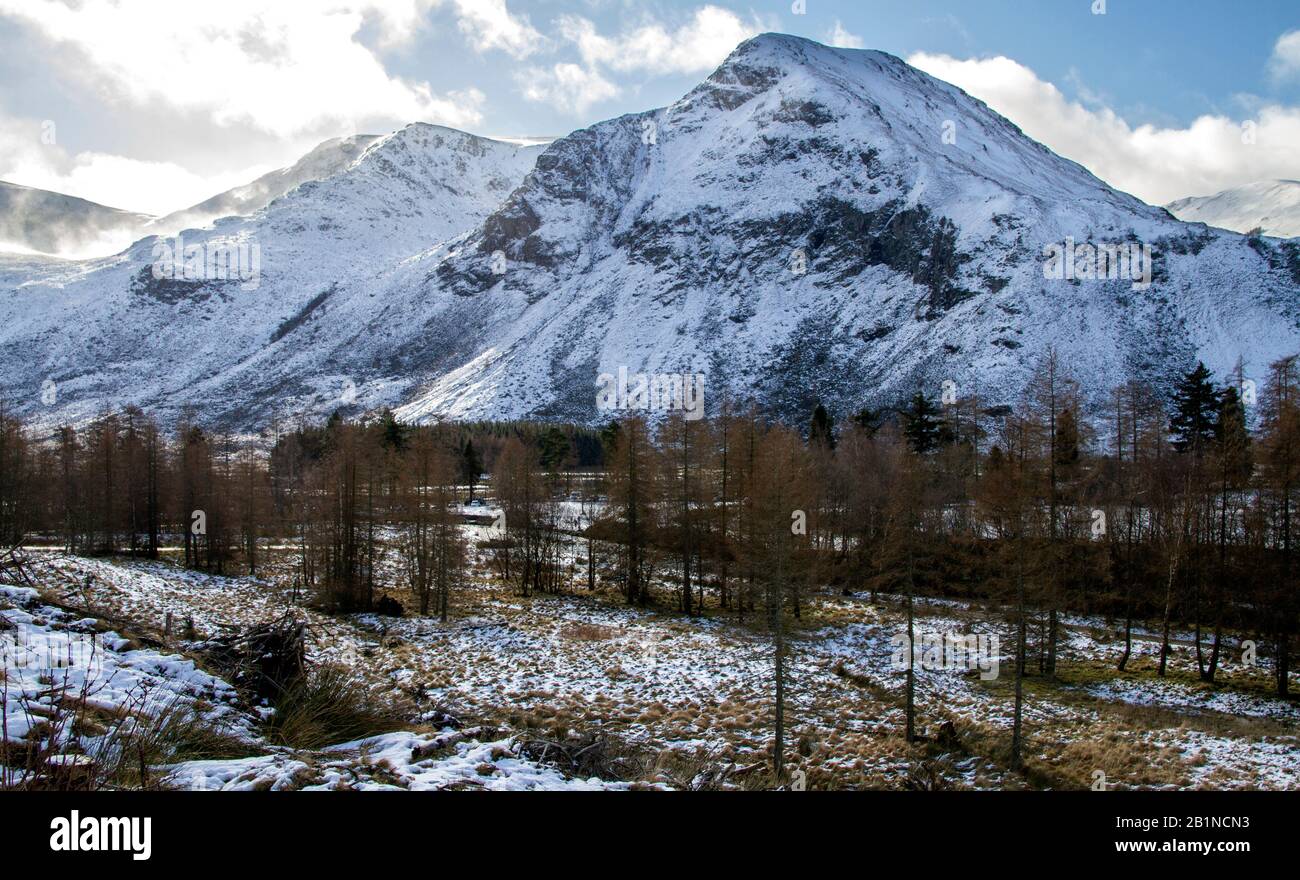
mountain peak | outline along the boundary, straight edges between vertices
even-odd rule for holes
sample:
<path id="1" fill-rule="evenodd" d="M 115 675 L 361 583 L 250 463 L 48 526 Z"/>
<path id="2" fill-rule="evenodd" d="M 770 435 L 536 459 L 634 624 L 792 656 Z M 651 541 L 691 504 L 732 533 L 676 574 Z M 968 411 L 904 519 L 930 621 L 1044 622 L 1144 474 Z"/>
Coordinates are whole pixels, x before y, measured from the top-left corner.
<path id="1" fill-rule="evenodd" d="M 758 79 L 770 79 L 773 73 L 788 74 L 799 70 L 815 75 L 819 72 L 830 72 L 841 65 L 861 66 L 865 60 L 873 63 L 861 69 L 863 73 L 888 71 L 896 75 L 902 70 L 910 69 L 903 60 L 878 50 L 850 49 L 832 47 L 807 38 L 783 33 L 767 32 L 755 36 L 739 44 L 704 83 L 715 82 L 730 83 L 737 82 L 737 70 L 766 71 L 769 76 Z"/>

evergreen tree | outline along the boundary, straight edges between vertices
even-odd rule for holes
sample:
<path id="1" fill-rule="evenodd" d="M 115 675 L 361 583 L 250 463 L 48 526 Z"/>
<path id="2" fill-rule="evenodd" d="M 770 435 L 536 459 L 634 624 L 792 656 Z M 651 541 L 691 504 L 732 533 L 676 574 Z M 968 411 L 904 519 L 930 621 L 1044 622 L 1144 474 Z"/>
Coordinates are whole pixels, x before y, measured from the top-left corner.
<path id="1" fill-rule="evenodd" d="M 483 463 L 471 440 L 467 439 L 462 451 L 460 465 L 460 477 L 469 487 L 469 497 L 472 502 L 474 487 L 483 469 Z"/>
<path id="2" fill-rule="evenodd" d="M 560 468 L 568 456 L 571 448 L 571 443 L 569 438 L 562 429 L 557 426 L 550 426 L 542 436 L 540 443 L 541 449 L 541 464 L 549 472 L 555 472 Z"/>
<path id="3" fill-rule="evenodd" d="M 851 418 L 854 423 L 869 435 L 874 435 L 882 426 L 886 417 L 886 413 L 880 410 L 874 410 L 870 408 L 863 408 Z"/>
<path id="4" fill-rule="evenodd" d="M 1244 407 L 1236 387 L 1230 385 L 1222 391 L 1220 407 L 1215 427 L 1215 443 L 1213 449 L 1218 498 L 1218 521 L 1216 525 L 1218 550 L 1212 597 L 1212 610 L 1214 622 L 1214 635 L 1208 665 L 1201 663 L 1199 627 L 1197 631 L 1198 665 L 1201 680 L 1212 684 L 1215 679 L 1222 649 L 1225 596 L 1227 590 L 1230 534 L 1229 511 L 1239 507 L 1232 499 L 1234 493 L 1243 489 L 1250 479 L 1253 469 L 1251 442 L 1247 429 Z"/>
<path id="5" fill-rule="evenodd" d="M 833 420 L 823 405 L 819 403 L 815 409 L 813 414 L 809 432 L 809 446 L 819 446 L 828 451 L 835 449 L 835 440 L 833 430 L 834 425 Z"/>
<path id="6" fill-rule="evenodd" d="M 1065 408 L 1060 413 L 1057 420 L 1055 441 L 1053 447 L 1057 465 L 1067 471 L 1079 461 L 1079 429 L 1077 420 L 1073 409 Z"/>
<path id="7" fill-rule="evenodd" d="M 1000 446 L 994 445 L 990 450 L 987 458 L 986 469 L 991 474 L 999 472 L 1006 462 L 1006 458 Z"/>
<path id="8" fill-rule="evenodd" d="M 1173 397 L 1174 412 L 1170 422 L 1170 430 L 1174 437 L 1174 446 L 1180 452 L 1190 452 L 1199 457 L 1203 450 L 1214 440 L 1220 400 L 1211 380 L 1211 374 L 1204 364 L 1198 361 L 1196 368 L 1182 377 Z"/>
<path id="9" fill-rule="evenodd" d="M 407 428 L 397 421 L 391 410 L 385 409 L 381 417 L 381 447 L 399 453 L 405 449 L 407 441 Z"/>
<path id="10" fill-rule="evenodd" d="M 1292 355 L 1270 363 L 1270 376 L 1262 399 L 1261 476 L 1265 502 L 1272 524 L 1273 569 L 1263 579 L 1263 592 L 1258 601 L 1261 608 L 1267 608 L 1265 624 L 1274 639 L 1274 671 L 1279 696 L 1288 696 L 1292 638 L 1297 627 L 1298 594 L 1295 562 L 1297 491 L 1300 486 L 1300 357 Z"/>
<path id="11" fill-rule="evenodd" d="M 1219 406 L 1214 427 L 1215 450 L 1219 459 L 1224 479 L 1236 486 L 1244 485 L 1249 479 L 1253 470 L 1253 459 L 1250 436 L 1247 427 L 1244 406 L 1236 388 L 1229 386 L 1219 394 Z"/>
<path id="12" fill-rule="evenodd" d="M 621 439 L 621 433 L 622 427 L 618 421 L 611 421 L 599 430 L 599 436 L 605 459 L 608 460 L 619 443 Z"/>
<path id="13" fill-rule="evenodd" d="M 939 447 L 942 425 L 938 415 L 939 411 L 935 403 L 922 392 L 917 391 L 904 414 L 906 438 L 911 449 L 918 454 L 928 454 L 935 451 Z"/>

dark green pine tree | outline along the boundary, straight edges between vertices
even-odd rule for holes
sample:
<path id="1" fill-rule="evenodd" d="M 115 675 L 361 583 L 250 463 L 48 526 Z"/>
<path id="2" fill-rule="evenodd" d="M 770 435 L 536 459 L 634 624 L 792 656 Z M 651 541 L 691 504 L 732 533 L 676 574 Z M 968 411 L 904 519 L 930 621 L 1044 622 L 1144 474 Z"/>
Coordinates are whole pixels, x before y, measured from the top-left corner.
<path id="1" fill-rule="evenodd" d="M 823 405 L 819 403 L 815 409 L 813 414 L 809 432 L 809 446 L 820 446 L 828 451 L 835 449 L 835 440 L 833 431 L 834 425 L 833 420 Z"/>
<path id="2" fill-rule="evenodd" d="M 1054 446 L 1057 465 L 1068 470 L 1074 466 L 1079 461 L 1079 432 L 1078 425 L 1074 411 L 1070 408 L 1065 408 L 1060 413 L 1057 419 L 1056 434 Z"/>
<path id="3" fill-rule="evenodd" d="M 472 443 L 472 439 L 467 439 L 462 451 L 460 465 L 461 478 L 469 487 L 469 499 L 473 501 L 474 486 L 482 472 L 483 466 L 482 460 Z"/>
<path id="4" fill-rule="evenodd" d="M 608 460 L 612 455 L 617 446 L 621 436 L 622 427 L 618 421 L 611 421 L 600 429 L 599 436 L 605 459 Z"/>
<path id="5" fill-rule="evenodd" d="M 381 445 L 385 448 L 399 453 L 405 449 L 407 440 L 407 428 L 397 421 L 391 410 L 384 409 L 381 420 L 382 428 Z"/>
<path id="6" fill-rule="evenodd" d="M 571 447 L 571 443 L 569 438 L 562 429 L 556 426 L 550 426 L 542 436 L 540 442 L 541 451 L 540 460 L 543 467 L 549 472 L 555 472 L 561 467 L 569 454 Z"/>
<path id="7" fill-rule="evenodd" d="M 869 434 L 874 435 L 882 426 L 887 417 L 887 411 L 864 408 L 852 417 L 852 421 Z"/>
<path id="8" fill-rule="evenodd" d="M 905 425 L 904 432 L 910 447 L 915 453 L 923 455 L 933 452 L 938 448 L 943 427 L 936 404 L 922 392 L 918 391 L 911 400 L 907 410 L 903 413 Z"/>
<path id="9" fill-rule="evenodd" d="M 1190 451 L 1199 456 L 1215 438 L 1215 427 L 1218 417 L 1221 401 L 1211 380 L 1211 374 L 1204 364 L 1198 361 L 1196 368 L 1183 376 L 1176 388 L 1173 401 L 1174 411 L 1170 424 L 1170 431 L 1174 438 L 1174 446 L 1180 452 Z"/>
<path id="10" fill-rule="evenodd" d="M 990 473 L 997 473 L 1005 465 L 1006 459 L 999 445 L 994 445 L 989 452 L 987 460 L 987 471 Z"/>
<path id="11" fill-rule="evenodd" d="M 1244 485 L 1249 479 L 1253 471 L 1253 460 L 1250 437 L 1246 422 L 1244 406 L 1236 388 L 1228 385 L 1219 396 L 1220 405 L 1214 429 L 1216 447 L 1225 480 L 1233 485 Z"/>

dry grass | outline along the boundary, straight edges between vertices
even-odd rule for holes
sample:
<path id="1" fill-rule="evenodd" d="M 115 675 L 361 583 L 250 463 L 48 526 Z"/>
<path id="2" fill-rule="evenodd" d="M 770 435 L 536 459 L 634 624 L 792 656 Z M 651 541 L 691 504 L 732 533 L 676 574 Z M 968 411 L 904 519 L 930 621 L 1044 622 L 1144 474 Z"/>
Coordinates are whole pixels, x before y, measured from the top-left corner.
<path id="1" fill-rule="evenodd" d="M 1035 739 L 1033 752 L 1026 758 L 1026 776 L 1046 787 L 1057 789 L 1090 789 L 1098 780 L 1097 773 L 1102 773 L 1108 789 L 1183 786 L 1188 782 L 1187 769 L 1176 749 L 1160 748 L 1135 738 L 1126 731 L 1110 731 L 1093 738 L 1072 740 L 1067 742 L 1044 742 Z"/>
<path id="2" fill-rule="evenodd" d="M 108 789 L 146 789 L 162 787 L 162 774 L 157 768 L 182 761 L 240 758 L 259 753 L 255 747 L 203 717 L 197 707 L 176 700 L 156 712 L 146 713 L 133 706 L 110 713 L 72 695 L 56 703 L 49 719 L 33 726 L 22 743 L 4 743 L 0 751 L 0 764 L 23 771 L 20 775 L 7 774 L 9 787 L 25 790 L 86 791 Z M 94 738 L 87 752 L 80 744 L 82 736 Z"/>
<path id="3" fill-rule="evenodd" d="M 1270 720 L 1131 705 L 1090 696 L 1077 688 L 1120 675 L 1105 660 L 1063 663 L 1059 682 L 1031 676 L 1025 682 L 1027 704 L 1056 716 L 1044 723 L 1041 713 L 1027 720 L 1024 775 L 1008 773 L 1010 733 L 1003 725 L 977 721 L 984 706 L 1007 710 L 1011 699 L 1010 677 L 973 687 L 973 700 L 960 697 L 949 713 L 934 705 L 921 706 L 921 730 L 929 735 L 942 720 L 953 720 L 958 743 L 909 745 L 898 735 L 902 718 L 899 695 L 842 663 L 822 667 L 833 675 L 816 675 L 803 695 L 804 718 L 792 709 L 792 718 L 816 745 L 810 755 L 790 756 L 807 774 L 808 788 L 937 788 L 947 786 L 1088 788 L 1096 769 L 1117 785 L 1160 786 L 1187 784 L 1188 766 L 1175 751 L 1152 745 L 1145 733 L 1185 728 L 1237 739 L 1293 733 Z M 606 732 L 635 739 L 667 754 L 644 777 L 685 788 L 698 777 L 708 779 L 711 760 L 735 760 L 743 767 L 767 764 L 729 781 L 728 787 L 774 787 L 763 748 L 771 738 L 770 694 L 748 685 L 716 694 L 717 702 L 652 692 L 635 700 L 599 693 L 541 692 L 520 684 L 527 676 L 502 677 L 511 684 L 484 682 L 462 696 L 476 715 L 538 739 L 560 741 L 598 721 Z M 606 586 L 591 594 L 585 587 L 585 571 L 578 572 L 569 597 L 522 597 L 483 572 L 452 598 L 452 619 L 478 617 L 548 638 L 556 647 L 556 658 L 508 659 L 482 647 L 443 652 L 451 640 L 376 649 L 383 662 L 368 663 L 355 671 L 391 688 L 382 672 L 398 666 L 413 669 L 422 688 L 455 688 L 472 669 L 508 663 L 525 673 L 564 668 L 567 659 L 584 657 L 628 633 L 620 627 L 564 619 L 573 608 L 622 613 L 627 608 L 619 592 Z M 790 627 L 798 635 L 854 623 L 884 624 L 897 619 L 898 609 L 886 596 L 877 606 L 830 591 L 806 595 L 801 620 Z M 657 605 L 633 612 L 638 627 L 672 636 L 664 651 L 677 656 L 698 647 L 699 622 L 683 620 L 665 593 L 656 593 Z M 736 626 L 735 613 L 710 606 L 705 617 L 728 638 L 748 640 L 762 627 L 762 614 L 747 614 L 744 626 Z M 612 651 L 600 667 L 608 681 L 635 687 L 640 668 Z M 1235 690 L 1267 697 L 1265 678 L 1225 669 L 1223 682 Z M 918 619 L 934 615 L 960 620 L 986 620 L 949 606 L 917 605 Z M 724 752 L 720 757 L 681 751 L 681 741 L 715 741 Z M 262 568 L 280 588 L 290 581 L 292 568 L 277 561 Z M 1135 657 L 1129 672 L 1138 678 L 1149 675 L 1147 658 Z M 410 608 L 413 598 L 402 589 L 387 590 Z M 1185 671 L 1175 671 L 1169 679 L 1190 684 Z"/>
<path id="4" fill-rule="evenodd" d="M 582 622 L 567 624 L 560 629 L 560 635 L 564 638 L 581 641 L 604 641 L 616 638 L 619 634 L 618 630 L 611 627 Z"/>
<path id="5" fill-rule="evenodd" d="M 314 670 L 300 683 L 288 689 L 277 703 L 275 712 L 268 723 L 267 734 L 272 741 L 299 749 L 311 750 L 410 727 L 404 715 L 389 699 L 375 695 L 349 670 L 335 666 L 323 666 Z"/>

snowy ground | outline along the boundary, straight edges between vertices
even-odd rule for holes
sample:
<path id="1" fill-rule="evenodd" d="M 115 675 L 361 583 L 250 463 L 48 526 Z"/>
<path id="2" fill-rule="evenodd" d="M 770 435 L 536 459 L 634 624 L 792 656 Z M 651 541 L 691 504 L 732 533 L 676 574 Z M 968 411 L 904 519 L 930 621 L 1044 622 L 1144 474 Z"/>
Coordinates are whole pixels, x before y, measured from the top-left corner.
<path id="1" fill-rule="evenodd" d="M 178 701 L 193 705 L 203 702 L 202 718 L 240 738 L 254 739 L 253 725 L 232 707 L 238 697 L 231 685 L 197 668 L 194 662 L 179 655 L 138 648 L 114 631 L 99 631 L 99 621 L 42 604 L 33 589 L 0 586 L 0 607 L 0 641 L 5 674 L 5 719 L 7 736 L 20 740 L 41 720 L 49 717 L 58 701 L 71 698 L 109 714 L 127 710 L 155 714 Z M 72 731 L 61 731 L 63 738 L 72 737 Z"/>
<path id="2" fill-rule="evenodd" d="M 516 790 L 627 790 L 630 783 L 568 778 L 558 771 L 518 756 L 518 744 L 511 738 L 485 742 L 474 739 L 456 739 L 456 732 L 424 733 L 402 731 L 337 745 L 312 753 L 281 751 L 243 759 L 190 761 L 173 766 L 167 781 L 174 787 L 189 790 L 410 790 L 414 791 L 472 789 L 499 791 Z M 436 756 L 419 757 L 432 750 Z"/>
<path id="3" fill-rule="evenodd" d="M 290 603 L 283 572 L 268 564 L 266 579 L 210 576 L 165 564 L 51 556 L 42 566 L 42 579 L 65 603 L 131 621 L 142 630 L 160 633 L 170 612 L 175 630 L 190 618 L 199 638 L 275 618 L 290 608 L 310 626 L 309 660 L 344 665 L 416 705 L 413 725 L 445 711 L 483 728 L 483 734 L 445 745 L 435 758 L 412 759 L 412 751 L 453 733 L 424 726 L 306 755 L 261 745 L 255 757 L 185 763 L 173 769 L 171 784 L 199 788 L 487 788 L 627 787 L 631 783 L 570 778 L 519 754 L 520 739 L 600 733 L 639 748 L 660 768 L 672 757 L 690 766 L 753 767 L 765 762 L 772 737 L 773 650 L 766 631 L 716 616 L 689 620 L 667 611 L 627 608 L 611 593 L 588 594 L 577 581 L 571 595 L 518 597 L 484 579 L 454 596 L 449 623 L 430 618 L 328 617 Z M 791 633 L 787 703 L 789 749 L 810 787 L 895 788 L 909 785 L 923 766 L 946 787 L 1087 787 L 1098 770 L 1113 787 L 1300 789 L 1300 710 L 1265 693 L 1266 671 L 1244 669 L 1231 657 L 1222 671 L 1226 685 L 1212 688 L 1195 681 L 1191 648 L 1176 647 L 1167 679 L 1153 675 L 1155 643 L 1136 642 L 1128 672 L 1113 670 L 1121 646 L 1100 621 L 1072 618 L 1063 646 L 1061 681 L 1027 678 L 1025 716 L 1031 783 L 1005 766 L 1012 715 L 1010 635 L 955 601 L 918 602 L 918 632 L 997 635 L 1001 638 L 1000 676 L 984 681 L 976 670 L 919 669 L 917 676 L 918 729 L 932 741 L 917 747 L 902 741 L 904 675 L 891 660 L 903 623 L 896 600 L 816 595 Z M 686 782 L 649 771 L 639 782 L 675 787 Z M 187 661 L 157 653 L 158 661 L 135 657 L 135 667 Z M 942 736 L 944 721 L 954 726 L 957 742 Z"/>
<path id="4" fill-rule="evenodd" d="M 456 789 L 517 790 L 540 789 L 613 790 L 629 788 L 629 783 L 569 778 L 552 768 L 522 757 L 514 737 L 479 740 L 475 731 L 394 732 L 309 753 L 269 745 L 260 732 L 258 710 L 245 704 L 233 686 L 180 655 L 138 646 L 92 617 L 80 616 L 44 603 L 35 589 L 0 585 L 0 663 L 3 669 L 3 736 L 15 756 L 38 752 L 42 759 L 33 767 L 14 759 L 0 770 L 0 788 L 38 787 L 53 778 L 54 765 L 107 763 L 127 731 L 148 729 L 154 719 L 185 710 L 238 744 L 252 756 L 184 761 L 153 768 L 162 787 L 200 790 L 367 789 Z M 87 569 L 118 584 L 175 597 L 182 583 L 220 589 L 237 582 L 193 577 L 172 569 L 173 581 L 149 572 L 86 561 Z"/>

